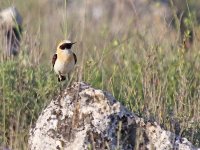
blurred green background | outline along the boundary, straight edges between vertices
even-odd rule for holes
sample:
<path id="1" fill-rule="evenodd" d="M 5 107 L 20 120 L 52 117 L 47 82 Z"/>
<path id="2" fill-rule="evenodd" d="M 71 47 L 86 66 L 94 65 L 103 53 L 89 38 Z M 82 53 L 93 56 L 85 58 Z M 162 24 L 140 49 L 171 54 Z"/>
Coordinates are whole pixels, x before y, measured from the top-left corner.
<path id="1" fill-rule="evenodd" d="M 84 81 L 95 87 L 111 92 L 115 97 L 132 111 L 147 120 L 155 120 L 164 128 L 187 138 L 196 146 L 200 146 L 200 50 L 199 37 L 200 29 L 199 25 L 200 19 L 200 1 L 194 0 L 150 0 L 109 0 L 105 1 L 97 0 L 90 1 L 86 0 L 31 0 L 27 1 L 21 0 L 5 0 L 0 2 L 0 10 L 14 5 L 22 15 L 23 19 L 23 34 L 19 56 L 12 59 L 5 59 L 1 56 L 0 70 L 0 146 L 15 149 L 27 149 L 28 130 L 35 122 L 39 114 L 52 99 L 59 94 L 59 84 L 51 66 L 51 59 L 56 49 L 57 44 L 64 39 L 69 39 L 77 42 L 74 47 L 74 51 L 78 58 L 78 63 L 72 74 L 73 81 Z M 186 47 L 184 43 L 190 41 L 190 46 Z M 63 88 L 67 86 L 67 81 L 61 85 Z"/>

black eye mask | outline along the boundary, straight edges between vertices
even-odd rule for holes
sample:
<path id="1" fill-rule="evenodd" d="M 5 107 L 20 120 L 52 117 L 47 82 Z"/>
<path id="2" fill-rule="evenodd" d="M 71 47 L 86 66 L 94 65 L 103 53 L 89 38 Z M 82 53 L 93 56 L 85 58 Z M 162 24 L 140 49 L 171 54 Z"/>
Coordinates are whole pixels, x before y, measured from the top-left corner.
<path id="1" fill-rule="evenodd" d="M 60 48 L 62 50 L 67 49 L 71 49 L 72 45 L 74 44 L 72 43 L 65 43 L 61 45 Z"/>

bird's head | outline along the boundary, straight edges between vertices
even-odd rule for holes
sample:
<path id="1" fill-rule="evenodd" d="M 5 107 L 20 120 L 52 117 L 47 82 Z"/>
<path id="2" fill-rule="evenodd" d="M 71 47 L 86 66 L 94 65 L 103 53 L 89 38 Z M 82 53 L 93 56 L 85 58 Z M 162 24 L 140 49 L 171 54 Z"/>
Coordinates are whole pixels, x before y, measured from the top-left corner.
<path id="1" fill-rule="evenodd" d="M 77 42 L 72 42 L 68 40 L 63 40 L 65 41 L 60 42 L 57 48 L 63 50 L 67 50 L 68 48 L 68 50 L 72 48 L 72 45 L 76 43 Z"/>

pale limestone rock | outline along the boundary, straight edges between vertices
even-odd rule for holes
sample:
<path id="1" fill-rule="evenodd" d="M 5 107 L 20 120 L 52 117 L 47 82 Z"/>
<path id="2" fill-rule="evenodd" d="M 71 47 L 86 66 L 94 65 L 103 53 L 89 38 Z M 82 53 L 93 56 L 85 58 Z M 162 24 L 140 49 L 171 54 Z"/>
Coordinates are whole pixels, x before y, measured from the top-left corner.
<path id="1" fill-rule="evenodd" d="M 19 51 L 19 49 L 22 33 L 22 18 L 20 14 L 17 9 L 13 6 L 8 8 L 7 8 L 0 11 L 0 43 L 1 41 L 0 49 L 3 50 L 4 50 L 4 54 L 9 56 L 13 55 L 17 55 Z"/>
<path id="2" fill-rule="evenodd" d="M 156 123 L 145 122 L 144 119 L 138 117 L 123 106 L 110 94 L 101 90 L 95 89 L 87 84 L 81 82 L 79 83 L 75 83 L 70 87 L 63 91 L 63 93 L 50 103 L 48 107 L 42 112 L 37 121 L 35 127 L 30 130 L 29 144 L 30 150 L 54 150 L 58 149 L 69 150 L 75 150 L 94 149 L 98 150 L 107 149 L 122 149 L 126 150 L 139 149 L 149 149 L 166 150 L 170 149 L 185 150 L 193 150 L 197 149 L 185 138 L 177 137 L 173 133 L 164 130 Z"/>
<path id="3" fill-rule="evenodd" d="M 7 8 L 0 11 L 0 25 L 3 26 L 7 27 L 10 26 L 12 27 L 16 25 L 16 24 L 21 25 L 22 25 L 22 18 L 20 14 L 17 9 L 13 6 L 8 8 Z"/>

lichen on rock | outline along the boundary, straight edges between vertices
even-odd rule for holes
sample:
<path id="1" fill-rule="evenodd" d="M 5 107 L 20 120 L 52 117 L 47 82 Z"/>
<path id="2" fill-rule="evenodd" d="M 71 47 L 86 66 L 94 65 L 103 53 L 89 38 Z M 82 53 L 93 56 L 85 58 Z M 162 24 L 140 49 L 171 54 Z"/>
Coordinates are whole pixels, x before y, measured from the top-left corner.
<path id="1" fill-rule="evenodd" d="M 109 149 L 122 149 L 126 150 L 139 149 L 174 149 L 172 148 L 181 149 L 196 149 L 189 141 L 185 140 L 185 144 L 179 139 L 171 132 L 163 130 L 160 126 L 155 123 L 146 122 L 141 118 L 138 117 L 123 106 L 110 94 L 101 90 L 95 89 L 83 82 L 73 83 L 72 86 L 63 91 L 63 93 L 54 100 L 52 100 L 48 107 L 42 112 L 37 121 L 35 127 L 30 130 L 29 146 L 31 150 L 54 150 L 58 149 L 71 150 L 96 149 L 96 150 Z"/>

